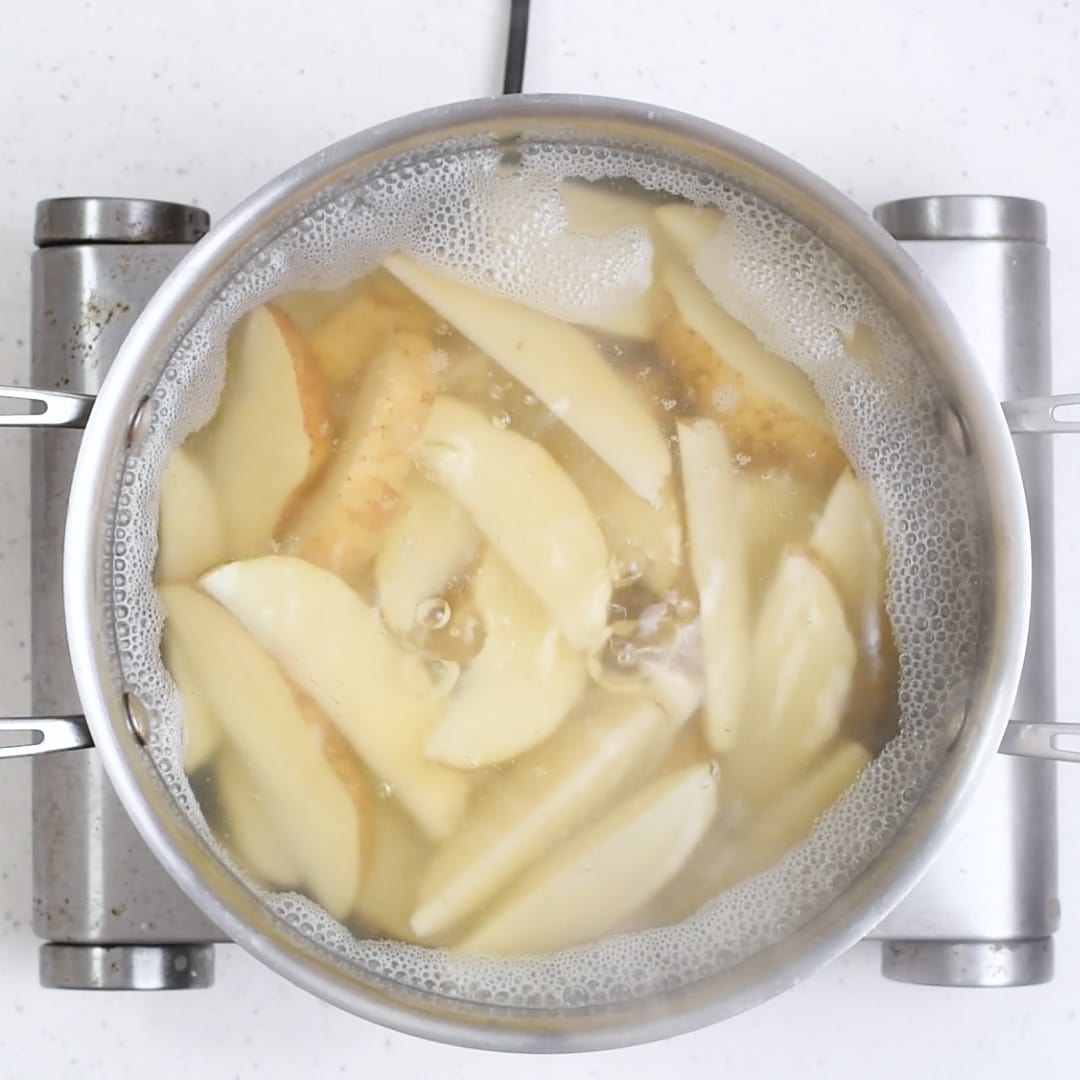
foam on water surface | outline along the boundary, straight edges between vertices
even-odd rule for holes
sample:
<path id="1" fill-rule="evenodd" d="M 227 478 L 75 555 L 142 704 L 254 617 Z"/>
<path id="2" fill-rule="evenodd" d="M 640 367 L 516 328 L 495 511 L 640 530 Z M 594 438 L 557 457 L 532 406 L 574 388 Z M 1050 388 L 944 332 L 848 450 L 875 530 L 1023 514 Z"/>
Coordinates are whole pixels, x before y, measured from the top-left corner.
<path id="1" fill-rule="evenodd" d="M 834 898 L 881 849 L 913 806 L 939 758 L 944 735 L 973 665 L 979 610 L 975 515 L 962 458 L 951 454 L 938 432 L 940 396 L 909 340 L 852 269 L 802 226 L 720 176 L 638 146 L 525 143 L 509 166 L 502 148 L 446 145 L 383 164 L 339 188 L 251 256 L 209 302 L 168 358 L 155 392 L 151 430 L 122 473 L 107 579 L 124 684 L 149 706 L 154 721 L 149 749 L 176 803 L 229 865 L 242 874 L 212 838 L 182 767 L 178 695 L 159 658 L 162 616 L 152 584 L 159 479 L 169 450 L 210 418 L 222 385 L 226 335 L 240 314 L 292 288 L 334 288 L 373 269 L 387 253 L 401 248 L 439 271 L 570 320 L 623 306 L 649 286 L 652 249 L 647 230 L 632 225 L 602 238 L 570 235 L 557 191 L 566 178 L 631 180 L 643 189 L 717 207 L 724 215 L 723 229 L 700 251 L 694 268 L 719 301 L 775 352 L 799 364 L 814 381 L 855 470 L 870 484 L 881 514 L 890 558 L 887 601 L 900 658 L 901 731 L 804 842 L 765 874 L 734 887 L 678 926 L 625 935 L 549 956 L 490 960 L 387 941 L 358 939 L 303 896 L 261 893 L 265 903 L 294 928 L 348 963 L 407 988 L 488 1005 L 563 1009 L 644 997 L 714 975 L 783 937 Z M 853 363 L 846 345 L 860 325 L 878 342 L 874 364 Z"/>

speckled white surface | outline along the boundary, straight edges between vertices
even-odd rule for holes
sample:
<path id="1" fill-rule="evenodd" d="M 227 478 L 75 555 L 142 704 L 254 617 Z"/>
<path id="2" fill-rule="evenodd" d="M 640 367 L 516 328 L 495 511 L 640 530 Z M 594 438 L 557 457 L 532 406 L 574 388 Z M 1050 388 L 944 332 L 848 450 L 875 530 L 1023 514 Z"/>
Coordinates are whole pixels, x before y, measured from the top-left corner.
<path id="1" fill-rule="evenodd" d="M 1056 390 L 1080 390 L 1080 205 L 1075 194 L 1080 165 L 1080 5 L 964 0 L 939 5 L 890 0 L 757 3 L 535 0 L 526 88 L 618 94 L 685 109 L 754 135 L 802 161 L 867 206 L 887 198 L 936 191 L 990 190 L 1039 197 L 1049 205 L 1054 262 Z M 338 136 L 422 106 L 497 90 L 506 10 L 498 0 L 400 0 L 386 5 L 334 0 L 303 6 L 236 0 L 189 0 L 179 7 L 126 0 L 36 0 L 0 33 L 0 380 L 26 377 L 30 238 L 34 202 L 51 194 L 126 194 L 195 201 L 218 215 L 277 171 Z M 540 1076 L 557 1067 L 566 1079 L 636 1075 L 771 1077 L 795 1074 L 862 1077 L 1077 1076 L 1080 997 L 1080 771 L 1061 770 L 1063 929 L 1057 939 L 1058 977 L 1051 986 L 1018 991 L 946 991 L 890 985 L 877 976 L 877 947 L 861 946 L 795 992 L 722 1026 L 655 1046 L 551 1062 L 458 1051 L 399 1036 L 345 1016 L 290 987 L 233 948 L 219 950 L 217 988 L 192 994 L 101 996 L 40 990 L 30 917 L 28 769 L 6 762 L 0 773 L 0 1077 L 235 1077 L 378 1076 L 382 1078 Z M 3 432 L 0 442 L 0 713 L 26 707 L 26 436 Z M 1074 479 L 1080 467 L 1080 440 L 1058 447 L 1059 693 L 1062 720 L 1080 697 L 1080 543 Z"/>

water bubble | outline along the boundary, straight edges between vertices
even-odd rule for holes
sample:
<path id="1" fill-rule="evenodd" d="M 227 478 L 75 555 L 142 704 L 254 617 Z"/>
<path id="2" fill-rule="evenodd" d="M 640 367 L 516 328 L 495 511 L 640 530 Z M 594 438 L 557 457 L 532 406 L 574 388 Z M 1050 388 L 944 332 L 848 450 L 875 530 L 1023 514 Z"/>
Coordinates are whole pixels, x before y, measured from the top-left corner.
<path id="1" fill-rule="evenodd" d="M 624 588 L 635 583 L 641 579 L 648 565 L 648 558 L 645 552 L 639 547 L 631 543 L 623 543 L 609 561 L 609 573 L 615 588 Z"/>
<path id="2" fill-rule="evenodd" d="M 438 658 L 433 658 L 428 660 L 428 672 L 431 679 L 431 697 L 440 698 L 450 695 L 456 685 L 461 673 L 461 666 L 457 662 Z"/>
<path id="3" fill-rule="evenodd" d="M 492 414 L 491 419 L 492 425 L 499 430 L 503 430 L 510 426 L 511 419 L 510 414 L 504 410 L 499 410 Z"/>
<path id="4" fill-rule="evenodd" d="M 446 599 L 440 596 L 433 596 L 420 601 L 416 609 L 414 618 L 417 626 L 429 630 L 441 630 L 450 623 L 453 614 L 451 605 Z"/>

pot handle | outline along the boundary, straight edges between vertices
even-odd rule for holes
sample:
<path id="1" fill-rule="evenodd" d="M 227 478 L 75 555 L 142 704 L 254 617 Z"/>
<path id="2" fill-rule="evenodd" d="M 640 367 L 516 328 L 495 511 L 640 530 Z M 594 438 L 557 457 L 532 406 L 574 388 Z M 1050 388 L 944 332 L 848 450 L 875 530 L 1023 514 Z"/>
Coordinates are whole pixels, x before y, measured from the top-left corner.
<path id="1" fill-rule="evenodd" d="M 1080 394 L 1065 394 L 1047 397 L 1020 399 L 1003 403 L 1002 407 L 1011 433 L 1080 433 Z M 1076 419 L 1058 419 L 1058 410 L 1072 409 Z"/>
<path id="2" fill-rule="evenodd" d="M 60 717 L 12 718 L 0 718 L 0 759 L 32 756 L 91 747 L 93 743 L 87 724 L 82 716 L 64 716 Z"/>
<path id="3" fill-rule="evenodd" d="M 94 401 L 94 396 L 53 391 L 46 391 L 11 385 L 0 385 L 0 427 L 41 427 L 82 428 L 86 426 Z M 20 411 L 7 411 L 11 403 L 18 403 Z"/>
<path id="4" fill-rule="evenodd" d="M 87 423 L 94 400 L 93 396 L 50 391 L 0 384 L 0 427 L 36 427 L 81 428 Z M 84 718 L 77 716 L 0 718 L 0 759 L 32 756 L 89 747 L 94 744 Z M 18 405 L 18 411 L 10 411 L 12 405 Z"/>
<path id="5" fill-rule="evenodd" d="M 1080 724 L 1068 723 L 1011 721 L 1007 726 L 999 751 L 1008 755 L 1064 762 L 1080 762 Z"/>

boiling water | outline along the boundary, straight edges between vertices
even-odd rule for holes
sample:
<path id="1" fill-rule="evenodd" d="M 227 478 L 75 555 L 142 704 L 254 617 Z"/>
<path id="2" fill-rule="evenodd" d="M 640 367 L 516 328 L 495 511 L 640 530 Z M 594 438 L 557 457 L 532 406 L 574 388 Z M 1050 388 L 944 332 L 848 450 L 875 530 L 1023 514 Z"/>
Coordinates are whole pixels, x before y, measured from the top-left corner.
<path id="1" fill-rule="evenodd" d="M 873 495 L 889 554 L 886 594 L 887 618 L 878 635 L 860 639 L 859 673 L 888 660 L 890 627 L 898 659 L 895 738 L 888 708 L 868 726 L 848 710 L 843 731 L 879 752 L 801 845 L 742 881 L 709 876 L 729 836 L 746 835 L 758 813 L 735 795 L 671 889 L 660 892 L 624 934 L 545 956 L 492 960 L 354 934 L 301 894 L 262 891 L 266 903 L 300 931 L 362 968 L 415 989 L 496 1004 L 562 1007 L 637 997 L 708 976 L 778 940 L 834 897 L 882 847 L 914 804 L 936 761 L 974 657 L 978 610 L 974 517 L 963 462 L 951 453 L 939 433 L 939 396 L 910 344 L 863 283 L 829 249 L 784 215 L 717 176 L 635 147 L 526 144 L 513 162 L 491 147 L 451 147 L 378 167 L 289 227 L 233 275 L 174 350 L 156 390 L 153 429 L 128 467 L 117 510 L 112 566 L 113 608 L 125 682 L 153 711 L 151 752 L 178 803 L 231 865 L 207 825 L 202 802 L 214 817 L 213 797 L 200 790 L 198 799 L 183 769 L 179 697 L 158 653 L 162 615 L 153 588 L 158 493 L 168 452 L 209 420 L 221 394 L 226 336 L 241 314 L 274 297 L 301 322 L 319 323 L 318 303 L 309 290 L 348 290 L 396 250 L 439 273 L 573 323 L 603 324 L 634 303 L 650 285 L 664 238 L 634 222 L 609 229 L 569 230 L 559 187 L 568 179 L 615 185 L 657 205 L 676 199 L 719 210 L 724 220 L 688 261 L 696 278 L 770 350 L 803 368 L 821 397 L 846 458 Z M 663 348 L 601 333 L 595 338 L 612 368 L 639 382 L 657 423 L 670 441 L 676 420 L 697 415 L 725 417 L 724 402 L 702 403 L 700 389 L 669 376 Z M 557 421 L 496 364 L 478 364 L 473 381 L 454 385 L 455 393 L 486 409 L 494 429 L 521 430 L 560 457 Z M 635 645 L 643 611 L 663 599 L 676 629 L 682 599 L 693 609 L 693 586 L 681 575 L 670 598 L 640 580 L 642 559 L 616 559 L 614 603 L 631 629 L 608 640 L 589 670 L 602 681 L 621 666 L 619 648 Z M 742 473 L 780 477 L 782 492 L 809 486 L 810 523 L 794 522 L 788 539 L 805 544 L 835 476 L 799 478 L 801 464 L 759 460 L 736 449 L 733 466 Z M 449 379 L 471 362 L 467 340 L 450 325 L 435 326 L 440 378 Z M 724 784 L 724 756 L 676 735 L 671 760 L 717 757 Z M 759 563 L 751 590 L 758 605 L 776 562 Z M 691 638 L 676 637 L 679 657 L 692 669 L 701 652 Z M 716 886 L 721 892 L 698 910 L 686 911 L 685 897 Z"/>

